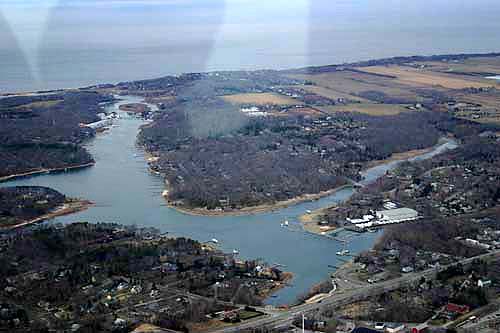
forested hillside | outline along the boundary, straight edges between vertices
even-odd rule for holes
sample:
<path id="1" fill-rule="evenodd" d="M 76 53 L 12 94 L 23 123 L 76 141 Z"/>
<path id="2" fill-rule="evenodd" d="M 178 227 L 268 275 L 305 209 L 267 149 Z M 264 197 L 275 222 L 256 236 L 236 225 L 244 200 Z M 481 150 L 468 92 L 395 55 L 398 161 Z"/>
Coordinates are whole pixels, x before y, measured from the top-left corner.
<path id="1" fill-rule="evenodd" d="M 110 97 L 98 93 L 78 91 L 52 94 L 48 95 L 20 96 L 9 97 L 0 99 L 0 177 L 48 169 L 57 169 L 93 163 L 92 157 L 80 144 L 86 139 L 96 134 L 92 129 L 79 126 L 83 123 L 90 123 L 98 120 L 99 102 L 109 101 Z"/>

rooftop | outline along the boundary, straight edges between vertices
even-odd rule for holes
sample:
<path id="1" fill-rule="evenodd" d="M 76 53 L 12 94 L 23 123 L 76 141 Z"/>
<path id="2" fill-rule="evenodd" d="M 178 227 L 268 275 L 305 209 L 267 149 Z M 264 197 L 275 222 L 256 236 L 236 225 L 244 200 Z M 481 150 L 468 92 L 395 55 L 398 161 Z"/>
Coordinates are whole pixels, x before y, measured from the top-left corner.
<path id="1" fill-rule="evenodd" d="M 399 208 L 395 209 L 392 209 L 380 211 L 377 211 L 377 215 L 382 215 L 388 218 L 396 218 L 402 216 L 417 216 L 418 212 L 410 208 Z"/>

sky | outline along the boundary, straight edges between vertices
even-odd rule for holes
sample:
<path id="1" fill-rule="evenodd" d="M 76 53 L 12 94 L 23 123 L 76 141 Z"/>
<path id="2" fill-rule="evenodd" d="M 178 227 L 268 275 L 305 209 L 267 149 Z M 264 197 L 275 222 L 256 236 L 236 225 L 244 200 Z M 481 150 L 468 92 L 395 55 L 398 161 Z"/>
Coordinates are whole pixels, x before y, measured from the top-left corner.
<path id="1" fill-rule="evenodd" d="M 33 0 L 0 0 L 0 69 L 3 75 L 0 79 L 0 91 L 10 84 L 15 88 L 69 86 L 88 82 L 126 80 L 193 71 L 225 69 L 285 68 L 336 63 L 400 55 L 499 51 L 500 1 L 494 0 L 269 0 Z"/>

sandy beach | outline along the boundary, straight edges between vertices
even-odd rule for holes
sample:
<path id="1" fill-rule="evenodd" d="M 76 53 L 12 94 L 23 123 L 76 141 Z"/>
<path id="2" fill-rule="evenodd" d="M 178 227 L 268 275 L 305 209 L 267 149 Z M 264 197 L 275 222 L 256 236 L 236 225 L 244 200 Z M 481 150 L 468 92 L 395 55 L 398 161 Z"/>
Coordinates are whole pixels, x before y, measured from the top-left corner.
<path id="1" fill-rule="evenodd" d="M 188 215 L 203 216 L 234 216 L 249 215 L 268 212 L 288 207 L 299 203 L 317 200 L 343 189 L 352 187 L 354 185 L 348 184 L 330 190 L 312 194 L 305 194 L 287 200 L 281 201 L 275 203 L 241 208 L 237 209 L 211 210 L 204 208 L 192 208 L 174 204 L 168 199 L 169 185 L 165 180 L 166 189 L 163 194 L 168 206 Z M 425 154 L 431 151 L 437 146 L 443 143 L 440 139 L 436 145 L 423 149 L 412 150 L 405 152 L 392 154 L 389 158 L 382 160 L 377 160 L 367 163 L 363 171 L 376 166 L 393 162 L 405 160 L 421 155 Z M 329 206 L 322 209 L 299 217 L 306 230 L 315 233 L 328 232 L 336 229 L 334 228 L 328 228 L 321 229 L 315 226 L 318 217 L 324 209 L 330 208 Z M 146 156 L 153 156 L 153 154 L 146 154 Z M 315 222 L 311 220 L 316 218 Z"/>
<path id="2" fill-rule="evenodd" d="M 203 216 L 234 216 L 249 215 L 263 213 L 281 209 L 303 202 L 312 201 L 334 194 L 334 193 L 343 189 L 352 187 L 352 185 L 348 184 L 329 190 L 314 194 L 306 194 L 293 198 L 271 204 L 267 204 L 249 207 L 245 207 L 240 209 L 212 210 L 204 208 L 189 208 L 173 204 L 164 196 L 167 201 L 167 206 L 168 206 L 188 215 Z M 167 190 L 163 193 L 168 193 L 168 188 Z"/>
<path id="3" fill-rule="evenodd" d="M 320 209 L 304 214 L 299 217 L 299 221 L 300 221 L 305 231 L 310 232 L 316 234 L 320 234 L 324 232 L 330 232 L 337 229 L 336 227 L 322 226 L 318 225 L 318 223 L 329 207 L 325 207 Z"/>

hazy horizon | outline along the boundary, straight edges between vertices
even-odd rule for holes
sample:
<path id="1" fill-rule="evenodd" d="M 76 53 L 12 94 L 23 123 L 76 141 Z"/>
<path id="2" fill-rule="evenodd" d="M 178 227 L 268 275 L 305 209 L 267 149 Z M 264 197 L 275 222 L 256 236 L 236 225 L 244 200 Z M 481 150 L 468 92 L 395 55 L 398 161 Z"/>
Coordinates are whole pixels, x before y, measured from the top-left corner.
<path id="1" fill-rule="evenodd" d="M 499 51 L 495 34 L 500 28 L 500 21 L 495 17 L 500 8 L 500 3 L 489 0 L 482 0 L 474 2 L 441 0 L 412 2 L 369 0 L 327 2 L 329 6 L 324 6 L 325 0 L 272 1 L 222 0 L 195 1 L 191 0 L 104 0 L 38 1 L 34 0 L 14 1 L 0 1 L 0 61 L 1 65 L 0 92 L 77 87 L 97 83 L 109 83 L 190 72 L 220 70 L 277 69 L 348 62 L 393 56 L 442 54 L 447 53 L 478 53 Z"/>

